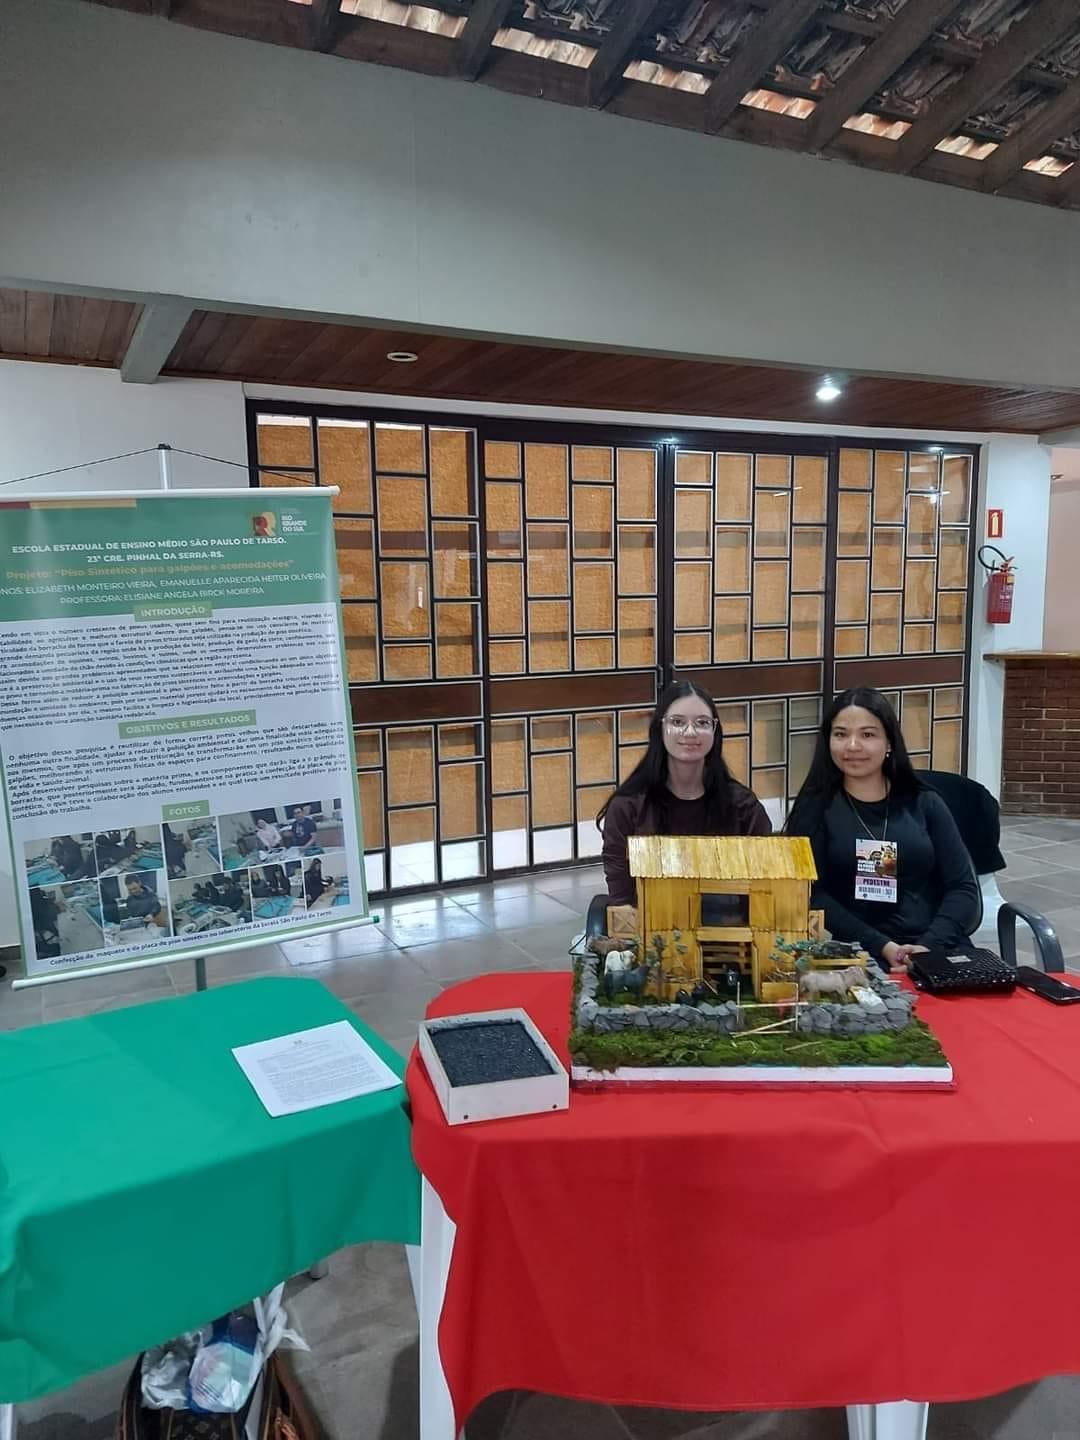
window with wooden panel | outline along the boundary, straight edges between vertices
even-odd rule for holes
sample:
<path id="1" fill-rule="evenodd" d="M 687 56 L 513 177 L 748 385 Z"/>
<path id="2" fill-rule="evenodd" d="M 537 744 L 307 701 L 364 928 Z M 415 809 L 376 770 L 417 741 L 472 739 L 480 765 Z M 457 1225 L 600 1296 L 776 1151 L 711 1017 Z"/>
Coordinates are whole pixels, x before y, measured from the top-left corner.
<path id="1" fill-rule="evenodd" d="M 484 445 L 485 556 L 489 617 L 488 662 L 492 676 L 559 674 L 654 667 L 658 662 L 657 629 L 658 563 L 657 553 L 658 451 L 652 447 L 587 445 L 501 438 Z"/>
<path id="2" fill-rule="evenodd" d="M 865 659 L 868 682 L 895 693 L 905 739 L 916 767 L 959 770 L 963 767 L 964 709 L 974 482 L 973 455 L 936 446 L 921 449 L 844 447 L 839 450 L 834 643 L 836 660 Z M 843 665 L 838 673 L 837 688 L 857 679 L 860 667 Z M 951 668 L 950 685 L 934 683 Z"/>
<path id="3" fill-rule="evenodd" d="M 820 694 L 807 695 L 771 696 L 728 702 L 718 701 L 718 711 L 723 733 L 723 757 L 732 775 L 755 792 L 777 829 L 783 824 L 789 807 L 808 772 L 822 715 L 822 698 Z"/>
<path id="4" fill-rule="evenodd" d="M 483 672 L 480 528 L 475 433 L 472 429 L 404 420 L 258 412 L 254 427 L 259 484 L 266 485 L 313 484 L 339 487 L 333 505 L 347 679 L 354 692 L 354 712 L 379 711 L 375 697 L 388 686 L 408 705 L 408 686 L 423 687 L 426 697 L 445 697 L 445 723 L 359 726 L 355 735 L 368 893 L 430 885 L 486 874 L 487 767 L 478 683 L 470 715 L 458 717 L 462 691 L 452 682 L 479 679 Z"/>
<path id="5" fill-rule="evenodd" d="M 493 868 L 497 871 L 599 856 L 602 838 L 595 815 L 645 752 L 651 708 L 643 710 L 609 708 L 500 717 L 491 721 L 493 811 L 492 828 Z"/>
<path id="6" fill-rule="evenodd" d="M 667 675 L 689 673 L 716 696 L 725 730 L 724 754 L 733 773 L 753 787 L 778 826 L 809 768 L 823 706 L 832 689 L 869 683 L 893 695 L 916 766 L 963 769 L 975 455 L 952 447 L 743 436 L 657 439 L 642 430 L 483 420 L 465 428 L 434 417 L 252 404 L 253 470 L 263 485 L 332 484 L 347 668 L 352 692 L 369 892 L 394 891 L 598 856 L 595 813 L 644 753 L 655 694 Z"/>
<path id="7" fill-rule="evenodd" d="M 369 891 L 402 890 L 475 877 L 486 872 L 486 767 L 483 723 L 478 720 L 401 726 L 359 727 L 354 733 L 363 822 L 366 873 Z"/>
<path id="8" fill-rule="evenodd" d="M 532 691 L 541 707 L 491 719 L 493 870 L 580 860 L 600 853 L 595 815 L 642 746 L 625 711 L 613 703 L 598 711 L 581 687 L 594 694 L 603 674 L 650 671 L 642 695 L 655 694 L 655 671 L 661 662 L 658 623 L 660 560 L 658 551 L 660 451 L 654 446 L 579 442 L 552 429 L 552 439 L 508 436 L 488 439 L 483 447 L 485 514 L 483 547 L 489 617 L 487 655 L 496 709 L 505 709 L 498 688 L 518 679 L 550 678 L 550 687 Z"/>
<path id="9" fill-rule="evenodd" d="M 673 578 L 673 661 L 676 668 L 820 658 L 823 654 L 826 576 L 827 459 L 822 455 L 775 454 L 678 449 L 674 455 Z"/>

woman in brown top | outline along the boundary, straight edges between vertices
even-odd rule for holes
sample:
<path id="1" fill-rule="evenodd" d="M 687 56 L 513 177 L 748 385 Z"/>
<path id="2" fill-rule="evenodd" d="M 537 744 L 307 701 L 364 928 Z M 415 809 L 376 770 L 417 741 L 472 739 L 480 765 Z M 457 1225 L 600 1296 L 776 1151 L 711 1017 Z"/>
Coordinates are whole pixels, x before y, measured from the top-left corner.
<path id="1" fill-rule="evenodd" d="M 660 696 L 650 727 L 647 753 L 598 814 L 597 823 L 603 827 L 603 862 L 611 904 L 636 904 L 636 890 L 628 866 L 627 839 L 634 834 L 705 835 L 770 835 L 773 827 L 754 792 L 732 778 L 722 757 L 723 736 L 714 700 L 703 690 L 687 680 L 671 683 Z"/>

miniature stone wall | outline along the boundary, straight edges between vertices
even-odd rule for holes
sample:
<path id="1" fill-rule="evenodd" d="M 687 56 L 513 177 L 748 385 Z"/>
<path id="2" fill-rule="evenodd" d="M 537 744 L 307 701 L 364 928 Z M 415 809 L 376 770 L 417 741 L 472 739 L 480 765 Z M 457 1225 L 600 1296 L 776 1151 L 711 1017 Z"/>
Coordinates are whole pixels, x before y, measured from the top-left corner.
<path id="1" fill-rule="evenodd" d="M 645 1005 L 601 1006 L 596 1001 L 601 961 L 589 954 L 583 960 L 575 1020 L 576 1028 L 598 1034 L 632 1031 L 732 1033 L 744 1029 L 744 1011 L 733 1001 L 695 1006 L 674 1003 Z M 871 963 L 867 968 L 867 982 L 883 1001 L 883 1010 L 870 1010 L 858 1004 L 815 1001 L 799 1006 L 798 1023 L 799 1032 L 846 1037 L 902 1030 L 911 1022 L 915 998 Z"/>
<path id="2" fill-rule="evenodd" d="M 904 1029 L 912 1020 L 916 997 L 887 976 L 875 963 L 866 967 L 868 986 L 877 993 L 884 1003 L 884 1010 L 870 1010 L 858 1004 L 820 1001 L 800 1006 L 797 1027 L 801 1032 L 839 1037 L 860 1036 Z"/>

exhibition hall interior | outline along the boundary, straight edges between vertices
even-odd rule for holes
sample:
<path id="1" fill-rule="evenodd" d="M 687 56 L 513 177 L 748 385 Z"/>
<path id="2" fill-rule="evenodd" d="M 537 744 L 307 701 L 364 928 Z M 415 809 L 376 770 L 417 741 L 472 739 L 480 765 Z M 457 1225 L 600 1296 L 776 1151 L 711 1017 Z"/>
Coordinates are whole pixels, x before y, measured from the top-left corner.
<path id="1" fill-rule="evenodd" d="M 0 25 L 0 1440 L 1062 1440 L 1080 1433 L 1080 1268 L 1065 1239 L 1080 1139 L 1080 696 L 1080 6 L 1059 0 L 3 0 Z"/>

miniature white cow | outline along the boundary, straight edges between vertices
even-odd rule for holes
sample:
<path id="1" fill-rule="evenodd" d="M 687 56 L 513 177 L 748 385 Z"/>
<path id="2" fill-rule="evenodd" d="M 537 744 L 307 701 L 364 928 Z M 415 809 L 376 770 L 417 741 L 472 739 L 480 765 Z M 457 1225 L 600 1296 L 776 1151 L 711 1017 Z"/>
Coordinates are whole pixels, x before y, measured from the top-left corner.
<path id="1" fill-rule="evenodd" d="M 845 1000 L 850 989 L 857 985 L 866 985 L 866 972 L 862 966 L 854 966 L 839 970 L 810 970 L 800 976 L 798 984 L 800 1000 L 824 999 L 834 997 L 841 1001 Z"/>

